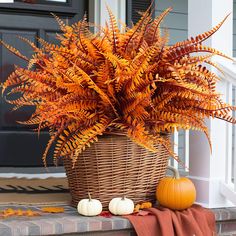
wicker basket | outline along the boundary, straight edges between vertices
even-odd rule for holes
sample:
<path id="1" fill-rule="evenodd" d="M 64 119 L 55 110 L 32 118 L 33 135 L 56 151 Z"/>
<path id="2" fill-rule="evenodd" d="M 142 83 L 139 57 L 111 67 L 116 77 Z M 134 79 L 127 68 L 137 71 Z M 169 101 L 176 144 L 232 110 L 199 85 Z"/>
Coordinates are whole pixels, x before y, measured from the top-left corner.
<path id="1" fill-rule="evenodd" d="M 161 178 L 165 175 L 169 155 L 165 149 L 160 145 L 158 148 L 159 152 L 154 154 L 137 145 L 125 136 L 111 135 L 107 136 L 101 136 L 98 141 L 85 150 L 80 156 L 74 168 L 73 168 L 69 158 L 64 158 L 64 162 L 70 190 L 72 197 L 72 206 L 76 207 L 79 200 L 84 198 L 88 198 L 88 192 L 90 192 L 92 197 L 98 199 L 102 202 L 104 209 L 107 209 L 110 200 L 115 197 L 125 196 L 131 199 L 136 203 L 144 200 L 151 201 L 155 200 L 155 193 L 157 184 Z"/>

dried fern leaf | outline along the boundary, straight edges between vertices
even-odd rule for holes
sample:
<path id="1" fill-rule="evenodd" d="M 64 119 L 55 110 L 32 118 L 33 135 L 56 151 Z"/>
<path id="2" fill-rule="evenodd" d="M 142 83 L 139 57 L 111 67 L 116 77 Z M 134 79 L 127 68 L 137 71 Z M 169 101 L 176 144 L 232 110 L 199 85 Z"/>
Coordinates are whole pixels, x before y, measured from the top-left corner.
<path id="1" fill-rule="evenodd" d="M 0 40 L 0 42 L 4 47 L 17 56 L 22 59 L 26 61 L 29 61 L 29 59 L 25 56 L 20 53 L 19 50 L 18 50 L 4 42 L 5 41 Z"/>

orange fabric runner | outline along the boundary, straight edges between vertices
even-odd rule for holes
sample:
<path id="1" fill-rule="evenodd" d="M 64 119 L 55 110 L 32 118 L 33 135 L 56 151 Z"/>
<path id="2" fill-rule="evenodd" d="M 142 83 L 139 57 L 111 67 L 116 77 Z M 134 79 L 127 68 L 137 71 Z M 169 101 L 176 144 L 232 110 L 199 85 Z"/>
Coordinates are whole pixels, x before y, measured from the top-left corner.
<path id="1" fill-rule="evenodd" d="M 217 235 L 216 232 L 215 217 L 213 212 L 198 205 L 194 205 L 186 210 L 180 211 L 174 211 L 167 208 L 162 207 L 154 208 L 150 208 L 146 210 L 149 214 L 144 216 L 134 215 L 128 215 L 124 217 L 130 220 L 138 236 L 201 236 L 210 236 Z"/>

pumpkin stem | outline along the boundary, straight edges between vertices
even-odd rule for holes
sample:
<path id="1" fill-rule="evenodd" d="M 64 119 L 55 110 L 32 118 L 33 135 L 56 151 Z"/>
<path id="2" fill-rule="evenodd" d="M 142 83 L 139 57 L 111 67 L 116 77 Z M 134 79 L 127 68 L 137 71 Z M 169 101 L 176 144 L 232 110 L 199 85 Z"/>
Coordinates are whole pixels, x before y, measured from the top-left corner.
<path id="1" fill-rule="evenodd" d="M 89 202 L 90 201 L 92 200 L 91 195 L 88 191 Z"/>
<path id="2" fill-rule="evenodd" d="M 168 166 L 167 169 L 171 170 L 173 172 L 174 176 L 175 179 L 179 179 L 180 178 L 179 171 L 175 168 L 172 166 Z"/>

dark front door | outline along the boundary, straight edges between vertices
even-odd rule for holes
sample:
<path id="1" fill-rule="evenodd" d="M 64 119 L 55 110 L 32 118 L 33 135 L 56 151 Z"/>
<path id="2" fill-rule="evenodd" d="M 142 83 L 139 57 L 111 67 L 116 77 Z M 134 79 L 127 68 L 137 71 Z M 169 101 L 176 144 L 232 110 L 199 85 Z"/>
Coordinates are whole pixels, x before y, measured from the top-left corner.
<path id="1" fill-rule="evenodd" d="M 82 18 L 87 9 L 86 0 L 16 0 L 11 4 L 6 4 L 0 3 L 0 36 L 2 40 L 16 48 L 28 57 L 32 54 L 32 49 L 25 43 L 20 40 L 18 36 L 24 37 L 37 44 L 37 36 L 51 42 L 57 43 L 56 34 L 60 32 L 57 23 L 50 13 L 52 12 L 69 23 L 72 23 Z M 0 167 L 9 166 L 41 166 L 42 164 L 41 157 L 48 139 L 48 133 L 45 131 L 40 134 L 39 139 L 37 134 L 32 131 L 29 127 L 17 124 L 16 120 L 24 120 L 30 116 L 32 109 L 22 109 L 15 111 L 11 111 L 11 105 L 7 104 L 2 96 L 0 99 Z M 0 58 L 1 68 L 0 72 L 1 78 L 1 82 L 5 80 L 9 74 L 13 71 L 15 65 L 26 66 L 25 62 L 15 56 L 8 51 L 4 47 L 0 46 L 1 57 Z M 49 166 L 52 162 L 49 157 Z"/>

